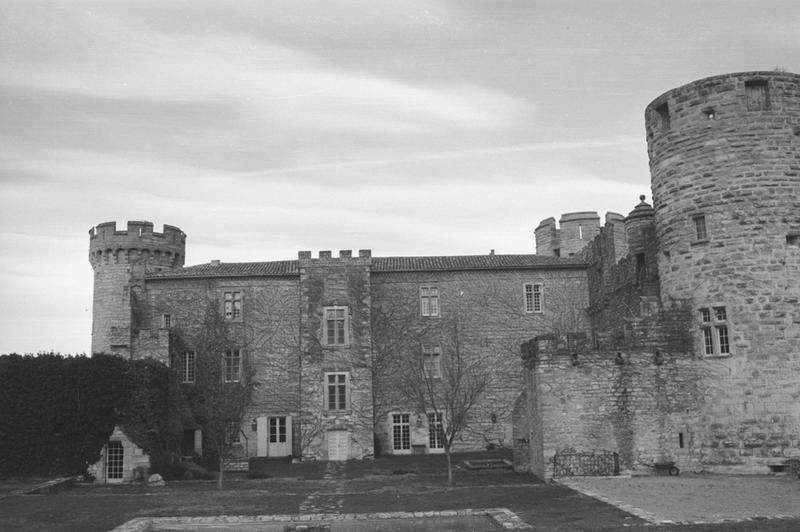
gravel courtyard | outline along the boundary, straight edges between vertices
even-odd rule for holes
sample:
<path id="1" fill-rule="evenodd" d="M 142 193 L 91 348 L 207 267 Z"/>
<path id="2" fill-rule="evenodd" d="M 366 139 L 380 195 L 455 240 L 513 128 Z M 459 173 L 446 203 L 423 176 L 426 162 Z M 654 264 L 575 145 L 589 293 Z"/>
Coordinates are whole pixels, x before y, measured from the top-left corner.
<path id="1" fill-rule="evenodd" d="M 800 517 L 800 480 L 788 476 L 724 475 L 682 474 L 680 476 L 608 477 L 578 477 L 561 481 L 560 483 L 615 506 L 654 523 L 715 523 L 756 518 Z"/>

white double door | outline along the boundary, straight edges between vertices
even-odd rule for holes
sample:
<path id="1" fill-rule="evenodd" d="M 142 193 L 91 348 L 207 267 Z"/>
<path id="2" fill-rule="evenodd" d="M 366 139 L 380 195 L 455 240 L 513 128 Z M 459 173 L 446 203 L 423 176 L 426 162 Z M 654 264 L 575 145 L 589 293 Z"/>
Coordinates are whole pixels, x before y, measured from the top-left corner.
<path id="1" fill-rule="evenodd" d="M 257 456 L 264 456 L 277 457 L 290 456 L 292 453 L 292 420 L 291 416 L 262 416 L 257 419 Z"/>
<path id="2" fill-rule="evenodd" d="M 327 434 L 328 460 L 333 461 L 343 461 L 349 459 L 350 449 L 350 432 L 347 430 L 328 430 Z"/>

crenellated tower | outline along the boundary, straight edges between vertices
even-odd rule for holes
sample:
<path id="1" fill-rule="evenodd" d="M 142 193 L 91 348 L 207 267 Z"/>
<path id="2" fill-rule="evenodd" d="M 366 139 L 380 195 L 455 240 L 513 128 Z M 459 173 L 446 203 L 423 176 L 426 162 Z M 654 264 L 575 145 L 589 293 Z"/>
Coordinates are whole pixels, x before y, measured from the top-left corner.
<path id="1" fill-rule="evenodd" d="M 185 234 L 177 227 L 164 225 L 162 233 L 153 232 L 153 222 L 141 221 L 128 221 L 126 230 L 117 231 L 115 222 L 102 223 L 89 230 L 90 240 L 89 260 L 94 271 L 93 319 L 92 334 L 92 353 L 112 353 L 131 357 L 132 313 L 132 298 L 142 290 L 145 273 L 154 272 L 182 267 L 185 259 Z"/>

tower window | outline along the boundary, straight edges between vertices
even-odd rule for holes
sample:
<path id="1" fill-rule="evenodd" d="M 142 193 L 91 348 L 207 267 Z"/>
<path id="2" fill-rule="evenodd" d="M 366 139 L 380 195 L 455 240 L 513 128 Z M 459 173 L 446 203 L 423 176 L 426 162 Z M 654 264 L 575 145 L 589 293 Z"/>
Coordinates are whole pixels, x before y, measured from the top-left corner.
<path id="1" fill-rule="evenodd" d="M 331 373 L 325 373 L 326 399 L 325 408 L 329 411 L 343 411 L 349 409 L 349 373 L 345 372 L 333 372 Z"/>
<path id="2" fill-rule="evenodd" d="M 700 325 L 700 329 L 702 333 L 703 351 L 706 356 L 716 356 L 729 355 L 731 351 L 726 308 L 723 305 L 709 308 L 699 308 L 701 321 Z"/>
<path id="3" fill-rule="evenodd" d="M 640 283 L 644 282 L 648 276 L 647 267 L 646 257 L 644 253 L 638 253 L 635 255 L 636 263 L 636 273 L 637 281 Z"/>
<path id="4" fill-rule="evenodd" d="M 349 311 L 348 307 L 325 307 L 324 312 L 325 319 L 323 324 L 324 332 L 325 345 L 332 346 L 344 346 L 349 345 Z"/>
<path id="5" fill-rule="evenodd" d="M 695 241 L 704 241 L 708 239 L 706 220 L 704 215 L 694 216 L 693 219 L 695 230 Z"/>
<path id="6" fill-rule="evenodd" d="M 661 132 L 668 132 L 671 126 L 670 122 L 670 118 L 668 104 L 665 102 L 654 109 L 658 114 L 660 122 L 660 126 Z"/>
<path id="7" fill-rule="evenodd" d="M 747 106 L 747 111 L 761 111 L 770 109 L 770 105 L 768 87 L 766 80 L 751 80 L 745 82 L 745 87 Z"/>

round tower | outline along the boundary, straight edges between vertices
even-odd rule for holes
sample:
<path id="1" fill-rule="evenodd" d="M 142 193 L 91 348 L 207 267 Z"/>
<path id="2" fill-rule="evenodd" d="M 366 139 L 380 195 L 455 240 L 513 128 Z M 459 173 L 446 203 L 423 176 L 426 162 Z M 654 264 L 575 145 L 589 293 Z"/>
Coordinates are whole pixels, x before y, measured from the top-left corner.
<path id="1" fill-rule="evenodd" d="M 697 342 L 700 353 L 728 356 L 743 352 L 755 356 L 783 356 L 800 351 L 800 305 L 797 300 L 800 295 L 800 201 L 800 75 L 776 71 L 725 74 L 696 81 L 662 94 L 646 108 L 645 117 L 652 186 L 663 298 L 693 299 L 698 323 L 707 329 Z"/>
<path id="2" fill-rule="evenodd" d="M 89 230 L 90 240 L 89 260 L 94 271 L 93 319 L 92 332 L 92 353 L 113 353 L 130 357 L 132 308 L 131 303 L 131 289 L 143 280 L 145 273 L 182 267 L 185 259 L 185 234 L 177 227 L 165 225 L 162 233 L 153 233 L 153 223 L 144 221 L 129 221 L 126 230 L 117 231 L 115 222 L 102 223 Z"/>

